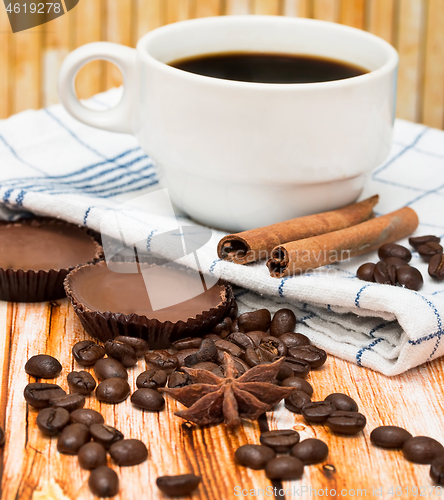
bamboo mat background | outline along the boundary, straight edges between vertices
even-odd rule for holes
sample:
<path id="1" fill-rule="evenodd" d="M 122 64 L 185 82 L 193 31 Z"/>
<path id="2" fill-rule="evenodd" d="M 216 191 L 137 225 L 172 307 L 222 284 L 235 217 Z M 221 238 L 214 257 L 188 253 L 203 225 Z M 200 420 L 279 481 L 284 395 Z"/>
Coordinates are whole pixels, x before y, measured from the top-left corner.
<path id="1" fill-rule="evenodd" d="M 444 129 L 444 0 L 80 0 L 79 4 L 67 14 L 44 25 L 20 33 L 12 34 L 4 5 L 0 2 L 0 119 L 31 107 L 35 109 L 58 102 L 57 89 L 57 75 L 64 57 L 73 49 L 88 42 L 106 40 L 133 46 L 143 34 L 161 25 L 190 18 L 217 15 L 244 14 L 264 14 L 308 17 L 342 23 L 375 33 L 393 44 L 400 53 L 400 59 L 397 113 L 399 117 Z M 80 97 L 85 98 L 121 83 L 121 76 L 116 67 L 104 62 L 93 62 L 83 69 L 77 78 L 77 89 Z"/>

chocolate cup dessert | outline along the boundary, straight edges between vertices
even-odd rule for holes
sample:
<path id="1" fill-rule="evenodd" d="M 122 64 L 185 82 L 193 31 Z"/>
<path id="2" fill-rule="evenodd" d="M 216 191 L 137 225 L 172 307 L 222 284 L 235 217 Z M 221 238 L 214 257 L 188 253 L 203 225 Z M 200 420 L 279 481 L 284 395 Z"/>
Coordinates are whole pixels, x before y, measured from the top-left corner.
<path id="1" fill-rule="evenodd" d="M 104 260 L 79 267 L 70 272 L 65 280 L 65 289 L 84 328 L 93 337 L 103 342 L 120 335 L 139 337 L 147 340 L 151 349 L 168 348 L 172 342 L 183 337 L 205 335 L 228 313 L 235 300 L 232 290 L 229 285 L 216 284 L 206 291 L 188 300 L 161 309 L 153 310 L 142 273 L 133 274 L 111 271 Z M 166 267 L 161 271 L 165 274 L 145 277 L 153 280 L 150 286 L 157 290 L 157 286 L 162 288 L 164 294 L 168 294 L 168 284 L 183 283 L 185 279 L 192 286 L 202 282 L 199 275 L 184 269 Z M 113 263 L 113 270 L 118 266 L 125 266 L 125 263 Z"/>
<path id="2" fill-rule="evenodd" d="M 34 218 L 10 222 L 0 223 L 0 300 L 19 302 L 36 302 L 54 300 L 65 297 L 63 282 L 69 271 L 77 266 L 102 257 L 102 248 L 86 230 L 76 225 L 50 218 Z"/>

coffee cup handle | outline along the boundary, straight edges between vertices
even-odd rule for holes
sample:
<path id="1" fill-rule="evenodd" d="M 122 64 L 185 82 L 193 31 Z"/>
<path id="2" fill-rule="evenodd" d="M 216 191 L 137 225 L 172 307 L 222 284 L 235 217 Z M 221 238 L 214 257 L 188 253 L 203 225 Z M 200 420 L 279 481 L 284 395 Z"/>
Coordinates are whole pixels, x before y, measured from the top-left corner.
<path id="1" fill-rule="evenodd" d="M 105 130 L 131 134 L 135 132 L 133 99 L 135 95 L 137 58 L 136 57 L 136 50 L 122 45 L 108 42 L 93 42 L 80 47 L 69 54 L 64 61 L 60 71 L 58 85 L 60 101 L 69 113 L 78 120 L 88 125 Z M 111 109 L 103 111 L 93 110 L 83 105 L 77 97 L 75 89 L 75 79 L 78 72 L 85 64 L 98 59 L 108 61 L 116 65 L 122 72 L 124 83 L 124 90 L 122 98 L 118 105 Z"/>

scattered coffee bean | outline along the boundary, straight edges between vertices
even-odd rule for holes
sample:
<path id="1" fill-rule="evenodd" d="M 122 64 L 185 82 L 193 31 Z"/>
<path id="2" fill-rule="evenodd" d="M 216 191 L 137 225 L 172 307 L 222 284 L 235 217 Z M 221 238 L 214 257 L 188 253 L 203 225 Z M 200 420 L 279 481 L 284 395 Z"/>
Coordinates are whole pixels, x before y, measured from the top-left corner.
<path id="1" fill-rule="evenodd" d="M 94 410 L 90 409 L 83 409 L 85 408 L 73 411 L 70 415 L 70 419 L 71 423 L 80 423 L 86 425 L 88 428 L 94 424 L 103 424 L 104 420 L 103 416 L 98 412 Z"/>
<path id="2" fill-rule="evenodd" d="M 293 357 L 287 356 L 285 360 L 284 364 L 289 366 L 293 372 L 293 376 L 303 378 L 309 373 L 311 369 L 311 365 L 307 362 L 301 359 L 297 359 Z"/>
<path id="3" fill-rule="evenodd" d="M 175 369 L 179 367 L 178 359 L 175 355 L 171 354 L 166 350 L 155 350 L 145 354 L 145 359 L 148 369 L 159 369 L 163 370 L 168 374 L 172 373 Z"/>
<path id="4" fill-rule="evenodd" d="M 290 451 L 291 455 L 301 460 L 304 465 L 309 465 L 321 462 L 327 458 L 329 450 L 327 444 L 322 441 L 318 439 L 313 438 L 309 438 L 300 442 L 294 446 Z"/>
<path id="5" fill-rule="evenodd" d="M 97 399 L 102 402 L 110 404 L 116 404 L 121 402 L 125 400 L 129 396 L 131 391 L 129 385 L 127 381 L 121 378 L 117 377 L 112 377 L 114 378 L 109 378 L 99 383 L 95 392 Z"/>
<path id="6" fill-rule="evenodd" d="M 255 347 L 258 347 L 260 343 L 261 338 L 262 338 L 268 335 L 266 334 L 268 333 L 261 331 L 254 330 L 256 331 L 251 331 L 246 333 L 246 334 L 252 341 Z"/>
<path id="7" fill-rule="evenodd" d="M 266 465 L 271 459 L 275 457 L 276 453 L 273 449 L 267 446 L 263 445 L 256 445 L 246 444 L 238 448 L 235 453 L 235 459 L 238 464 L 245 466 L 249 468 L 257 470 L 264 469 Z"/>
<path id="8" fill-rule="evenodd" d="M 273 449 L 277 453 L 285 453 L 289 452 L 292 447 L 299 442 L 300 438 L 299 433 L 291 429 L 285 429 L 283 430 L 277 430 L 265 432 L 260 435 L 260 440 L 261 444 Z"/>
<path id="9" fill-rule="evenodd" d="M 91 470 L 101 466 L 106 465 L 107 460 L 106 451 L 104 447 L 100 444 L 96 442 L 88 442 L 81 447 L 78 452 L 78 457 L 79 465 L 84 469 Z"/>
<path id="10" fill-rule="evenodd" d="M 137 465 L 145 461 L 148 456 L 148 451 L 145 445 L 142 441 L 135 439 L 123 439 L 112 444 L 109 449 L 109 453 L 116 464 L 120 466 L 130 466 Z"/>
<path id="11" fill-rule="evenodd" d="M 215 342 L 216 348 L 224 352 L 228 352 L 231 356 L 234 356 L 238 357 L 244 353 L 245 351 L 237 345 L 227 340 L 222 339 Z"/>
<path id="12" fill-rule="evenodd" d="M 89 487 L 93 494 L 99 497 L 111 497 L 117 495 L 119 490 L 119 480 L 116 472 L 107 466 L 102 466 L 92 470 L 88 482 Z"/>
<path id="13" fill-rule="evenodd" d="M 271 315 L 269 310 L 265 309 L 261 309 L 256 311 L 243 313 L 237 319 L 240 332 L 246 333 L 252 331 L 258 331 L 267 332 L 270 326 L 271 322 Z"/>
<path id="14" fill-rule="evenodd" d="M 226 338 L 231 332 L 232 324 L 232 319 L 228 316 L 227 316 L 219 323 L 213 328 L 212 333 L 219 335 L 220 335 L 222 339 Z"/>
<path id="15" fill-rule="evenodd" d="M 270 361 L 276 357 L 283 357 L 287 356 L 288 350 L 287 346 L 279 339 L 276 337 L 270 336 L 266 336 L 261 338 L 259 344 L 259 349 L 266 355 L 268 355 Z"/>
<path id="16" fill-rule="evenodd" d="M 72 455 L 76 455 L 81 447 L 85 444 L 90 440 L 90 434 L 87 426 L 83 424 L 79 423 L 73 423 L 63 428 L 58 438 L 57 445 L 57 449 L 60 453 Z"/>
<path id="17" fill-rule="evenodd" d="M 410 250 L 403 246 L 395 243 L 387 243 L 383 245 L 378 249 L 378 255 L 381 260 L 383 260 L 389 257 L 396 257 L 405 261 L 405 262 L 409 262 L 412 257 Z"/>
<path id="18" fill-rule="evenodd" d="M 279 309 L 274 315 L 270 325 L 270 335 L 276 337 L 289 332 L 294 332 L 295 327 L 297 322 L 296 317 L 293 311 L 289 309 Z"/>
<path id="19" fill-rule="evenodd" d="M 83 371 L 73 371 L 68 374 L 67 379 L 69 387 L 72 392 L 84 395 L 88 395 L 95 389 L 96 385 L 96 381 L 89 372 Z"/>
<path id="20" fill-rule="evenodd" d="M 220 367 L 215 363 L 211 362 L 200 362 L 202 363 L 198 363 L 192 367 L 194 368 L 192 369 L 204 369 L 202 370 L 212 371 Z"/>
<path id="21" fill-rule="evenodd" d="M 381 447 L 389 449 L 401 449 L 406 441 L 413 437 L 410 433 L 404 429 L 400 427 L 394 426 L 381 426 L 376 428 L 371 432 L 370 437 L 371 442 L 375 445 Z"/>
<path id="22" fill-rule="evenodd" d="M 406 265 L 406 262 L 403 260 L 396 257 L 389 257 L 383 260 L 388 265 L 395 266 L 396 269 L 399 269 L 398 268 Z"/>
<path id="23" fill-rule="evenodd" d="M 303 474 L 304 465 L 298 458 L 291 456 L 277 456 L 268 462 L 265 468 L 266 475 L 269 479 L 286 480 L 291 480 L 300 479 Z"/>
<path id="24" fill-rule="evenodd" d="M 432 438 L 424 436 L 417 436 L 409 439 L 403 444 L 402 450 L 405 458 L 412 462 L 422 464 L 431 464 L 435 459 L 444 455 L 444 447 L 436 440 Z"/>
<path id="25" fill-rule="evenodd" d="M 197 352 L 185 358 L 185 366 L 190 367 L 202 362 L 216 362 L 218 358 L 218 350 L 216 346 L 214 341 L 209 338 L 205 338 Z"/>
<path id="26" fill-rule="evenodd" d="M 40 355 L 35 355 L 30 358 L 25 365 L 25 372 L 29 375 L 39 378 L 47 379 L 56 377 L 60 374 L 62 370 L 62 366 L 59 361 L 55 358 L 51 356 L 44 354 L 38 354 Z"/>
<path id="27" fill-rule="evenodd" d="M 185 366 L 185 359 L 191 355 L 198 353 L 198 349 L 185 349 L 177 352 L 175 355 L 178 361 L 178 368 L 181 367 Z"/>
<path id="28" fill-rule="evenodd" d="M 151 389 L 138 389 L 131 395 L 131 402 L 136 406 L 145 410 L 154 411 L 159 411 L 163 409 L 165 405 L 165 401 L 162 395 L 158 391 Z"/>
<path id="29" fill-rule="evenodd" d="M 59 434 L 70 422 L 70 416 L 68 411 L 62 408 L 43 408 L 39 413 L 36 420 L 37 425 L 40 430 L 44 434 L 48 436 L 55 436 Z"/>
<path id="30" fill-rule="evenodd" d="M 49 405 L 49 400 L 66 395 L 66 392 L 59 386 L 55 384 L 39 383 L 30 383 L 25 387 L 24 392 L 24 397 L 27 403 L 31 406 L 38 409 L 48 407 Z"/>
<path id="31" fill-rule="evenodd" d="M 113 340 L 120 342 L 122 342 L 132 347 L 135 352 L 137 357 L 140 358 L 144 356 L 149 350 L 149 345 L 147 341 L 141 338 L 128 336 L 118 336 Z"/>
<path id="32" fill-rule="evenodd" d="M 410 237 L 409 240 L 409 244 L 414 248 L 417 250 L 421 245 L 431 242 L 440 243 L 440 238 L 436 236 L 432 235 L 424 235 L 426 236 L 414 237 Z"/>
<path id="33" fill-rule="evenodd" d="M 190 494 L 197 488 L 200 483 L 201 479 L 200 477 L 193 474 L 183 474 L 185 475 L 167 476 L 157 477 L 156 483 L 157 487 L 165 494 L 172 497 L 181 496 L 185 496 Z"/>
<path id="34" fill-rule="evenodd" d="M 426 260 L 427 260 L 434 255 L 439 254 L 443 254 L 443 248 L 439 243 L 433 242 L 428 242 L 419 246 L 417 249 L 418 253 Z"/>
<path id="35" fill-rule="evenodd" d="M 300 390 L 294 390 L 285 400 L 285 407 L 290 411 L 297 414 L 302 414 L 302 407 L 306 405 L 311 402 L 311 397 L 307 393 Z"/>
<path id="36" fill-rule="evenodd" d="M 305 404 L 302 408 L 301 412 L 306 421 L 310 423 L 321 423 L 326 421 L 330 414 L 336 411 L 336 409 L 333 404 L 327 401 L 319 401 Z"/>
<path id="37" fill-rule="evenodd" d="M 374 270 L 374 278 L 376 283 L 383 284 L 392 285 L 396 285 L 397 279 L 397 270 L 396 265 L 388 264 L 384 261 L 380 261 L 376 263 Z"/>
<path id="38" fill-rule="evenodd" d="M 214 342 L 220 340 L 222 340 L 222 337 L 219 335 L 213 333 L 209 333 L 211 334 L 204 335 L 203 340 L 208 339 L 213 341 Z"/>
<path id="39" fill-rule="evenodd" d="M 309 395 L 311 397 L 313 394 L 313 388 L 310 384 L 310 383 L 303 379 L 299 377 L 290 377 L 286 379 L 284 379 L 281 383 L 281 385 L 285 387 L 291 387 L 295 388 L 295 391 L 302 391 Z"/>
<path id="40" fill-rule="evenodd" d="M 143 372 L 137 377 L 136 382 L 136 387 L 141 388 L 157 389 L 160 387 L 164 387 L 166 384 L 168 376 L 164 370 L 151 369 Z"/>
<path id="41" fill-rule="evenodd" d="M 88 340 L 78 342 L 74 345 L 72 349 L 72 353 L 74 358 L 80 365 L 85 366 L 92 366 L 105 355 L 105 348 L 95 342 Z"/>
<path id="42" fill-rule="evenodd" d="M 94 424 L 90 426 L 90 433 L 93 440 L 99 443 L 107 449 L 114 443 L 124 438 L 123 434 L 115 428 L 104 424 Z"/>
<path id="43" fill-rule="evenodd" d="M 342 434 L 351 435 L 356 434 L 364 429 L 366 424 L 366 420 L 365 416 L 358 412 L 336 410 L 329 415 L 327 419 L 327 425 L 333 432 Z"/>
<path id="44" fill-rule="evenodd" d="M 288 349 L 293 348 L 299 347 L 312 344 L 311 343 L 310 339 L 306 336 L 302 334 L 298 333 L 285 333 L 279 336 L 279 340 L 283 342 L 287 347 Z"/>
<path id="45" fill-rule="evenodd" d="M 55 398 L 51 398 L 49 401 L 50 406 L 62 408 L 66 409 L 69 412 L 79 409 L 83 408 L 85 402 L 85 398 L 83 395 L 74 393 L 75 394 L 70 394 L 63 396 Z"/>
<path id="46" fill-rule="evenodd" d="M 268 355 L 267 355 L 256 347 L 249 346 L 245 351 L 243 358 L 249 367 L 253 367 L 258 365 L 264 362 L 269 362 L 270 360 Z"/>
<path id="47" fill-rule="evenodd" d="M 444 456 L 440 456 L 432 461 L 430 471 L 430 476 L 433 481 L 439 485 L 444 485 Z"/>
<path id="48" fill-rule="evenodd" d="M 194 349 L 198 350 L 203 340 L 201 337 L 188 337 L 186 338 L 180 339 L 172 343 L 172 347 L 177 350 Z"/>
<path id="49" fill-rule="evenodd" d="M 321 366 L 326 362 L 327 358 L 327 354 L 324 350 L 317 347 L 313 345 L 307 345 L 289 349 L 289 356 L 293 357 L 293 358 L 307 362 L 311 368 L 317 368 Z"/>
<path id="50" fill-rule="evenodd" d="M 97 361 L 94 366 L 94 372 L 98 379 L 101 381 L 111 378 L 121 378 L 127 381 L 128 377 L 128 374 L 126 369 L 120 362 L 115 359 L 111 358 L 105 358 Z"/>
<path id="51" fill-rule="evenodd" d="M 247 349 L 249 347 L 254 347 L 254 344 L 251 338 L 247 335 L 243 333 L 239 332 L 234 332 L 229 335 L 226 339 L 228 341 L 236 345 L 242 349 L 243 350 Z"/>
<path id="52" fill-rule="evenodd" d="M 190 376 L 186 373 L 177 371 L 175 371 L 169 376 L 168 381 L 168 387 L 171 388 L 176 388 L 183 387 L 192 383 Z"/>
<path id="53" fill-rule="evenodd" d="M 375 264 L 370 262 L 369 262 L 362 264 L 357 270 L 356 274 L 358 279 L 370 282 L 374 282 L 375 281 L 374 274 Z"/>
<path id="54" fill-rule="evenodd" d="M 283 363 L 280 368 L 278 373 L 276 377 L 277 380 L 281 382 L 286 379 L 292 378 L 294 374 L 293 370 L 289 365 L 288 363 Z M 276 357 L 277 360 L 280 357 Z"/>
<path id="55" fill-rule="evenodd" d="M 237 332 L 239 332 L 239 327 L 237 319 L 233 319 L 232 317 L 232 322 L 231 331 L 232 333 Z"/>
<path id="56" fill-rule="evenodd" d="M 421 274 L 419 270 L 411 266 L 407 265 L 401 267 L 397 269 L 396 274 L 398 284 L 408 289 L 417 291 L 420 290 L 423 284 L 423 279 Z"/>
<path id="57" fill-rule="evenodd" d="M 114 340 L 110 340 L 105 343 L 105 352 L 108 357 L 115 359 L 121 363 L 126 368 L 134 366 L 137 364 L 137 358 L 135 350 L 129 345 L 125 343 Z"/>
<path id="58" fill-rule="evenodd" d="M 429 262 L 428 271 L 429 275 L 433 278 L 439 281 L 444 280 L 444 254 L 436 254 L 431 257 Z"/>
<path id="59" fill-rule="evenodd" d="M 356 402 L 352 398 L 345 394 L 341 393 L 333 393 L 326 397 L 325 400 L 326 401 L 333 404 L 337 411 L 338 410 L 354 412 L 358 412 L 358 406 Z"/>

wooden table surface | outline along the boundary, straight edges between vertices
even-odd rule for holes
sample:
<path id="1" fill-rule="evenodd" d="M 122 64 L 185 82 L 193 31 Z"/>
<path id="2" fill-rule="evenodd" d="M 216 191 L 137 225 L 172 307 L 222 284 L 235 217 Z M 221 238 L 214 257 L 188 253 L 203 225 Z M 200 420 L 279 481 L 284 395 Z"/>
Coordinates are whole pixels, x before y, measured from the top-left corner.
<path id="1" fill-rule="evenodd" d="M 323 368 L 307 376 L 315 391 L 314 400 L 321 400 L 333 392 L 346 392 L 357 401 L 368 422 L 364 432 L 352 437 L 342 437 L 331 434 L 325 426 L 308 426 L 301 417 L 281 408 L 276 414 L 267 414 L 269 429 L 294 428 L 300 432 L 301 438 L 318 437 L 326 441 L 331 451 L 325 464 L 306 466 L 302 480 L 282 483 L 287 498 L 418 498 L 432 498 L 444 496 L 444 492 L 434 487 L 429 475 L 429 466 L 408 463 L 400 452 L 377 449 L 370 444 L 369 435 L 372 429 L 381 424 L 399 425 L 406 428 L 414 435 L 428 435 L 444 442 L 443 393 L 444 389 L 443 362 L 438 360 L 400 376 L 390 378 L 330 356 Z M 29 380 L 24 370 L 25 361 L 34 354 L 45 353 L 55 356 L 62 363 L 63 372 L 55 381 L 67 390 L 66 375 L 72 370 L 83 369 L 72 359 L 71 348 L 75 342 L 88 338 L 67 299 L 51 303 L 29 304 L 0 303 L 0 351 L 3 355 L 1 365 L 0 424 L 6 431 L 6 444 L 0 455 L 2 476 L 1 495 L 2 500 L 89 500 L 95 498 L 90 492 L 87 484 L 89 473 L 78 466 L 77 457 L 58 454 L 55 439 L 44 437 L 35 425 L 37 410 L 27 407 L 23 398 L 23 390 Z M 140 466 L 121 468 L 111 465 L 118 473 L 120 480 L 119 500 L 164 499 L 154 483 L 159 475 L 193 472 L 202 476 L 202 483 L 191 499 L 219 500 L 254 497 L 261 494 L 259 490 L 272 486 L 263 471 L 254 471 L 234 464 L 234 452 L 238 446 L 247 443 L 259 443 L 259 423 L 247 423 L 235 432 L 227 431 L 222 424 L 211 428 L 185 427 L 182 420 L 173 414 L 180 405 L 171 399 L 167 399 L 166 409 L 159 413 L 146 412 L 133 408 L 129 400 L 114 406 L 100 403 L 91 396 L 84 407 L 100 410 L 108 424 L 119 428 L 126 436 L 143 440 L 149 449 L 149 459 Z M 130 384 L 134 391 L 136 375 L 145 369 L 141 359 L 137 366 L 130 370 Z M 266 491 L 258 498 L 271 498 Z"/>

